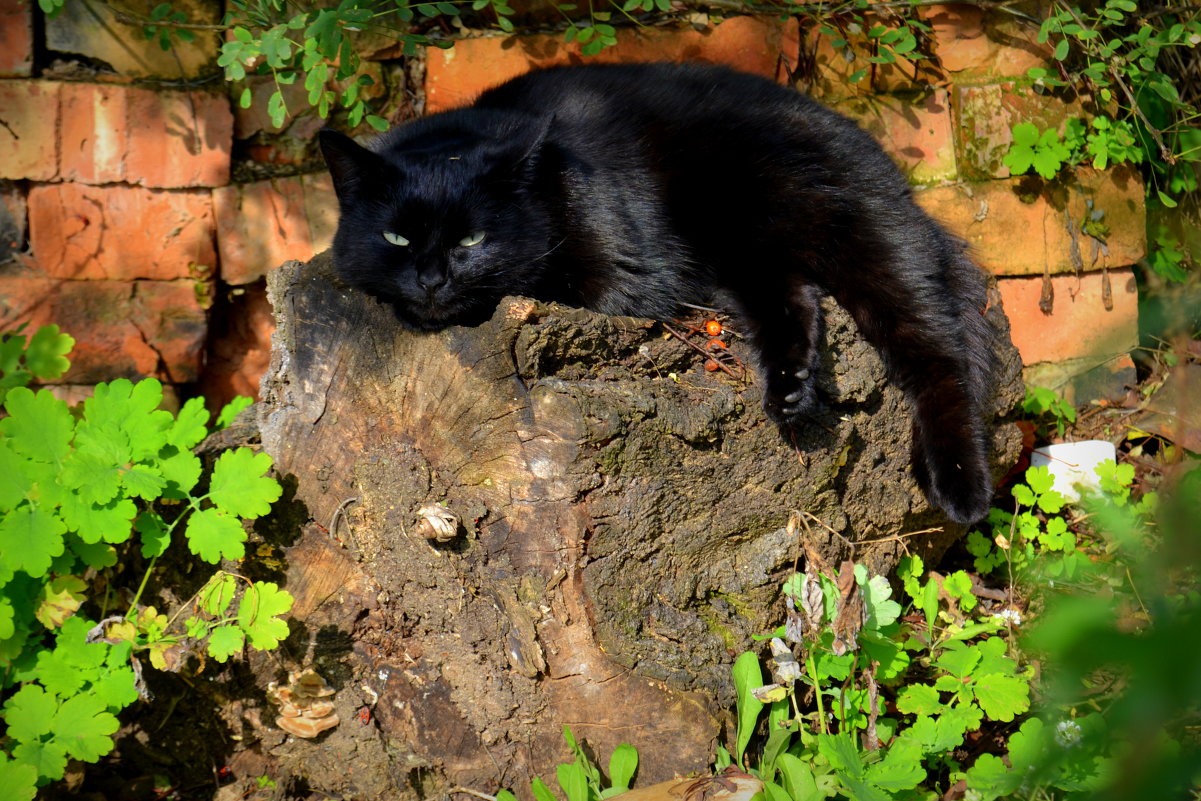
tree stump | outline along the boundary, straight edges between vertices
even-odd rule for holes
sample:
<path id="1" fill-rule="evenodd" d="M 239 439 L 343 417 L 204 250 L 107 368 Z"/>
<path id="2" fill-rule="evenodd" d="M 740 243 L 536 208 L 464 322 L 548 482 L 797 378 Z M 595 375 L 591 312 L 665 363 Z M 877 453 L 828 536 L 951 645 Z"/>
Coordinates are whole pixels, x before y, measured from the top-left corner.
<path id="1" fill-rule="evenodd" d="M 288 263 L 268 280 L 278 326 L 259 419 L 263 443 L 314 521 L 289 551 L 287 589 L 295 595 L 303 659 L 337 687 L 341 724 L 317 741 L 280 740 L 271 752 L 316 789 L 357 798 L 423 797 L 456 785 L 492 792 L 501 785 L 527 792 L 529 778 L 568 758 L 561 731 L 566 724 L 604 759 L 622 741 L 639 747 L 642 784 L 706 768 L 731 698 L 731 658 L 783 618 L 778 586 L 802 561 L 801 539 L 832 562 L 851 557 L 885 573 L 905 551 L 935 556 L 963 532 L 929 507 L 910 473 L 908 404 L 843 310 L 828 300 L 820 414 L 787 436 L 765 418 L 755 386 L 700 369 L 705 357 L 652 321 L 611 317 L 519 298 L 504 299 L 490 322 L 426 335 L 403 330 L 386 307 L 338 282 L 327 253 L 306 264 Z M 1021 396 L 1020 363 L 996 303 L 987 314 L 1000 335 L 996 414 L 1004 417 Z M 1001 472 L 1016 459 L 1020 437 L 1012 423 L 1001 423 L 994 440 Z M 461 521 L 446 541 L 425 538 L 435 527 L 419 521 L 422 509 Z M 790 534 L 785 525 L 793 509 L 803 511 L 802 531 Z"/>

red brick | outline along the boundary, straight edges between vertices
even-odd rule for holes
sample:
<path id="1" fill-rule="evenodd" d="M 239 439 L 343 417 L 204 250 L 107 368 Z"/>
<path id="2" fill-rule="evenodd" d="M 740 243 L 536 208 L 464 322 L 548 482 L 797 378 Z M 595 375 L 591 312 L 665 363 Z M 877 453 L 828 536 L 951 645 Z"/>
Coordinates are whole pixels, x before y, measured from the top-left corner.
<path id="1" fill-rule="evenodd" d="M 328 173 L 315 174 L 223 187 L 212 191 L 217 225 L 222 280 L 227 284 L 242 285 L 258 280 L 270 270 L 290 259 L 304 260 L 329 247 L 337 224 L 337 202 Z"/>
<path id="2" fill-rule="evenodd" d="M 195 382 L 199 377 L 207 331 L 207 316 L 205 310 L 212 287 L 200 280 L 178 281 L 136 281 L 132 308 L 133 322 L 145 340 L 158 355 L 164 379 L 176 383 Z"/>
<path id="3" fill-rule="evenodd" d="M 153 77 L 174 79 L 199 77 L 213 72 L 219 45 L 216 32 L 195 30 L 195 40 L 188 44 L 173 38 L 172 50 L 163 51 L 155 39 L 146 39 L 140 25 L 121 22 L 108 3 L 91 0 L 68 0 L 54 17 L 47 19 L 45 26 L 47 48 L 53 51 L 78 54 L 105 62 L 122 77 L 135 79 Z M 189 22 L 212 24 L 220 22 L 222 11 L 219 0 L 172 0 L 172 9 L 183 13 Z M 124 0 L 121 7 L 147 18 L 159 0 Z"/>
<path id="4" fill-rule="evenodd" d="M 1047 66 L 1052 54 L 1050 45 L 1037 43 L 1038 26 L 1004 13 L 988 13 L 976 6 L 965 4 L 929 5 L 918 10 L 919 15 L 931 26 L 932 50 L 940 65 L 958 85 L 976 81 L 995 81 L 1000 78 L 1024 78 L 1030 68 Z"/>
<path id="5" fill-rule="evenodd" d="M 961 174 L 971 180 L 1011 176 L 1009 168 L 1002 163 L 1012 143 L 1012 126 L 1017 123 L 1033 123 L 1041 130 L 1055 128 L 1061 135 L 1068 118 L 1088 116 L 1079 100 L 1068 104 L 1054 97 L 1039 94 L 1029 87 L 1007 83 L 975 87 L 956 87 L 953 101 L 956 119 L 956 134 Z"/>
<path id="6" fill-rule="evenodd" d="M 32 67 L 33 35 L 33 0 L 4 0 L 0 5 L 0 72 L 0 76 L 30 76 Z"/>
<path id="7" fill-rule="evenodd" d="M 426 111 L 433 112 L 468 104 L 483 91 L 506 80 L 536 68 L 569 63 L 614 63 L 644 61 L 698 61 L 723 64 L 775 79 L 783 79 L 781 64 L 791 65 L 792 54 L 797 51 L 797 27 L 795 19 L 782 23 L 776 18 L 734 17 L 702 32 L 691 28 L 623 28 L 618 31 L 618 44 L 592 57 L 581 56 L 578 44 L 565 44 L 559 34 L 459 40 L 451 50 L 429 50 L 426 77 Z"/>
<path id="8" fill-rule="evenodd" d="M 58 173 L 58 137 L 60 83 L 29 80 L 0 80 L 0 118 L 6 123 L 0 127 L 0 153 L 5 154 L 0 160 L 0 178 L 9 179 L 54 180 Z"/>
<path id="9" fill-rule="evenodd" d="M 874 136 L 914 183 L 930 183 L 955 179 L 957 174 L 953 141 L 952 121 L 946 90 L 935 90 L 916 100 L 884 95 L 847 99 L 834 104 L 834 108 L 858 121 L 862 127 Z"/>
<path id="10" fill-rule="evenodd" d="M 69 183 L 33 187 L 29 194 L 30 238 L 36 267 L 50 277 L 68 279 L 173 279 L 213 272 L 216 262 L 213 220 L 210 192 L 202 190 L 159 191 L 121 185 L 101 187 Z"/>
<path id="11" fill-rule="evenodd" d="M 228 183 L 232 140 L 232 116 L 226 96 L 199 92 L 157 91 L 121 85 L 70 83 L 62 85 L 61 175 L 64 179 L 96 184 L 123 182 L 157 188 L 211 187 Z"/>
<path id="12" fill-rule="evenodd" d="M 235 397 L 241 395 L 258 398 L 261 379 L 268 367 L 271 355 L 271 336 L 275 329 L 274 317 L 262 282 L 231 293 L 225 314 L 214 320 L 214 327 L 219 328 L 210 333 L 209 356 L 201 378 L 200 389 L 211 409 L 218 410 Z"/>
<path id="13" fill-rule="evenodd" d="M 163 282 L 151 281 L 66 281 L 48 277 L 34 270 L 7 271 L 0 286 L 0 329 L 6 329 L 27 321 L 34 327 L 54 322 L 76 339 L 71 368 L 62 378 L 63 383 L 92 384 L 120 377 L 136 378 L 154 376 L 166 381 L 194 381 L 198 375 L 205 332 L 205 312 L 197 300 L 194 281 Z"/>
<path id="14" fill-rule="evenodd" d="M 1044 279 L 1040 276 L 1001 278 L 998 283 L 1004 309 L 1011 323 L 1012 338 L 1026 365 L 1082 359 L 1093 361 L 1094 367 L 1136 348 L 1138 341 L 1138 296 L 1136 282 L 1131 267 L 1101 272 L 1050 277 L 1053 293 L 1051 314 L 1043 314 L 1039 305 L 1044 289 Z M 1109 304 L 1105 299 L 1105 284 L 1109 284 Z"/>
<path id="15" fill-rule="evenodd" d="M 1083 169 L 1077 171 L 1077 181 L 1066 187 L 1043 186 L 1044 194 L 1026 197 L 1021 179 L 936 187 L 919 192 L 916 199 L 930 213 L 970 244 L 974 261 L 998 275 L 1041 275 L 1046 268 L 1053 273 L 1075 272 L 1079 268 L 1073 256 L 1073 238 L 1068 229 L 1068 220 L 1077 228 L 1090 212 L 1088 202 L 1105 214 L 1101 222 L 1108 226 L 1105 249 L 1094 248 L 1092 237 L 1077 233 L 1077 249 L 1083 269 L 1098 269 L 1103 266 L 1118 267 L 1137 263 L 1146 253 L 1144 190 L 1136 172 L 1125 166 L 1099 173 Z"/>

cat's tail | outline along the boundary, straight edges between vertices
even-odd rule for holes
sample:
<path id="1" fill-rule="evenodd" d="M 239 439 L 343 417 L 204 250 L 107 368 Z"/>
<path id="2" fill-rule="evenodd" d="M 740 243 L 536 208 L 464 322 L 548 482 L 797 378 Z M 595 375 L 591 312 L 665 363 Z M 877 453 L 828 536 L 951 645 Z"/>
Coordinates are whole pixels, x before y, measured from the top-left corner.
<path id="1" fill-rule="evenodd" d="M 920 218 L 910 218 L 904 231 L 894 230 L 888 245 L 874 252 L 891 251 L 892 269 L 886 271 L 887 282 L 858 281 L 853 288 L 835 288 L 835 297 L 854 317 L 861 331 L 883 354 L 893 379 L 903 388 L 913 405 L 912 462 L 916 479 L 932 503 L 942 508 L 953 521 L 968 524 L 983 518 L 989 510 L 994 491 L 990 459 L 991 432 L 984 416 L 993 390 L 994 333 L 984 314 L 987 300 L 985 274 L 965 256 L 964 246 L 919 211 Z"/>

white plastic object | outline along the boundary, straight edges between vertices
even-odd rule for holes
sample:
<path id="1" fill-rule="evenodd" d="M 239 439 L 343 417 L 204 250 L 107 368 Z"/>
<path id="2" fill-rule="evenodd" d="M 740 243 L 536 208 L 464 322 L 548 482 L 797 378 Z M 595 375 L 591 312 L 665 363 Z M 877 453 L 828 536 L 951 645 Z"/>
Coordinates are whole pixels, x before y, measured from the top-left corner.
<path id="1" fill-rule="evenodd" d="M 1102 440 L 1087 440 L 1083 441 L 1052 444 L 1035 449 L 1031 456 L 1031 467 L 1047 466 L 1054 481 L 1053 488 L 1071 502 L 1078 502 L 1080 498 L 1080 487 L 1099 490 L 1099 481 L 1094 469 L 1105 460 L 1116 460 L 1116 449 L 1112 443 Z"/>

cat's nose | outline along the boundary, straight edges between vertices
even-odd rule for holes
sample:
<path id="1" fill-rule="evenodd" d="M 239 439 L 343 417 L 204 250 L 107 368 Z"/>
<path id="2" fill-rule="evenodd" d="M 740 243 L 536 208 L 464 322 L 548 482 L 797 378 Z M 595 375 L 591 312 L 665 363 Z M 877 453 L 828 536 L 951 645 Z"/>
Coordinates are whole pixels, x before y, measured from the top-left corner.
<path id="1" fill-rule="evenodd" d="M 430 293 L 434 292 L 446 282 L 446 270 L 440 265 L 432 264 L 419 267 L 417 274 L 417 282 L 420 288 Z"/>

